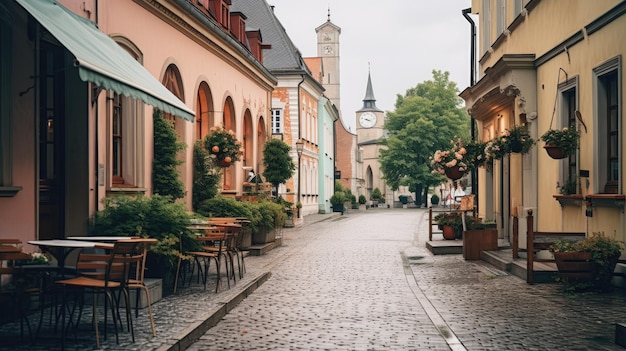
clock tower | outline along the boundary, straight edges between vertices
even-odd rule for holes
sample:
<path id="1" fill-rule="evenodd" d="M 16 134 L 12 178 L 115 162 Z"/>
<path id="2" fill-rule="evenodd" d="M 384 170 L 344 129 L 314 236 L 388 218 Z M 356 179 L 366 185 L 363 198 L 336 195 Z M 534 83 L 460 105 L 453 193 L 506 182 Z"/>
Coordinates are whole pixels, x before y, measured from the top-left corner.
<path id="1" fill-rule="evenodd" d="M 339 37 L 341 33 L 341 28 L 333 24 L 330 19 L 330 9 L 328 9 L 327 21 L 315 29 L 317 36 L 317 56 L 321 57 L 324 76 L 322 84 L 326 90 L 324 94 L 334 103 L 338 110 L 340 110 L 340 62 L 339 58 L 340 52 Z"/>
<path id="2" fill-rule="evenodd" d="M 380 166 L 379 158 L 380 152 L 385 146 L 379 144 L 379 140 L 384 138 L 384 112 L 375 106 L 376 100 L 374 96 L 371 79 L 371 75 L 368 71 L 368 77 L 365 97 L 363 100 L 363 105 L 361 109 L 356 111 L 357 141 L 358 154 L 356 164 L 359 181 L 357 186 L 359 194 L 365 194 L 367 199 L 370 199 L 373 191 L 378 188 L 383 194 L 387 200 L 393 200 L 393 193 L 389 194 Z"/>
<path id="3" fill-rule="evenodd" d="M 368 72 L 368 77 L 365 97 L 363 100 L 363 106 L 360 110 L 356 111 L 357 141 L 358 144 L 375 140 L 383 137 L 384 116 L 384 112 L 375 106 L 376 100 L 374 96 L 371 79 L 371 76 Z"/>

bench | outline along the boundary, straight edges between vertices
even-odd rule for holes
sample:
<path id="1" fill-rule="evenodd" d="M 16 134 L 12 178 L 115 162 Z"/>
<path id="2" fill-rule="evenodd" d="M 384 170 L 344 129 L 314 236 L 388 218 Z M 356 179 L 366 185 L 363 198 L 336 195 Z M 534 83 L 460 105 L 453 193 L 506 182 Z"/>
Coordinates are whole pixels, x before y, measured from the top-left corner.
<path id="1" fill-rule="evenodd" d="M 586 236 L 586 232 L 534 232 L 533 211 L 529 209 L 526 218 L 527 224 L 527 235 L 526 239 L 527 247 L 527 283 L 532 284 L 534 283 L 534 262 L 555 262 L 555 259 L 535 258 L 535 252 L 542 250 L 549 250 L 551 245 L 557 241 L 562 239 L 583 240 Z M 519 220 L 516 215 L 513 219 L 513 234 L 512 245 L 513 259 L 519 258 L 519 246 L 518 242 L 519 234 Z"/>

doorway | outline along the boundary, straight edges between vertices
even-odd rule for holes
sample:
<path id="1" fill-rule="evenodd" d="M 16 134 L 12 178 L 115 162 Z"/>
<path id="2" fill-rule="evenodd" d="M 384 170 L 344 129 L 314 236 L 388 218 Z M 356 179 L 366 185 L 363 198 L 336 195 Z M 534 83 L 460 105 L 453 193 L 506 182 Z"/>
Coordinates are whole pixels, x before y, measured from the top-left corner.
<path id="1" fill-rule="evenodd" d="M 64 78 L 65 70 L 64 49 L 60 46 L 41 40 L 39 54 L 39 90 L 38 113 L 39 139 L 39 239 L 65 238 L 65 161 L 64 157 L 65 143 L 65 108 L 64 97 L 65 91 Z"/>

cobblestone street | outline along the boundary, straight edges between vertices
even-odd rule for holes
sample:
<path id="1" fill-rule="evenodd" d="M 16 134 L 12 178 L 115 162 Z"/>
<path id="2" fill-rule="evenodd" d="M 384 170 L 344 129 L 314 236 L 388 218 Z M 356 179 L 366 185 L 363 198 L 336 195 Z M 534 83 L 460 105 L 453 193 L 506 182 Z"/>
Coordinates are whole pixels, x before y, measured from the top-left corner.
<path id="1" fill-rule="evenodd" d="M 119 346 L 111 335 L 102 345 L 103 350 L 181 350 L 197 339 L 188 349 L 193 351 L 208 350 L 520 350 L 624 350 L 614 343 L 615 323 L 626 323 L 626 292 L 618 289 L 609 294 L 563 295 L 558 284 L 530 284 L 481 261 L 465 261 L 461 255 L 433 255 L 424 247 L 428 236 L 428 211 L 419 209 L 375 209 L 347 212 L 344 216 L 316 215 L 306 218 L 304 227 L 283 230 L 283 245 L 262 256 L 249 256 L 246 260 L 247 273 L 243 280 L 215 294 L 212 286 L 193 285 L 154 304 L 157 337 L 152 337 L 146 311 L 142 310 L 135 324 L 136 343 L 132 343 L 129 332 L 121 332 Z M 9 333 L 19 336 L 19 325 L 13 324 L 0 327 L 0 350 L 59 350 L 59 345 L 54 338 L 41 340 L 35 345 L 20 343 L 6 344 L 1 337 Z M 77 341 L 70 335 L 66 350 L 92 350 L 96 344 L 87 323 Z M 220 322 L 206 331 L 215 320 Z M 90 320 L 87 311 L 83 321 Z"/>
<path id="2" fill-rule="evenodd" d="M 423 246 L 428 237 L 426 210 L 387 209 L 371 211 L 362 211 L 295 230 L 286 236 L 286 248 L 291 253 L 275 265 L 270 279 L 192 346 L 190 350 L 224 349 L 235 350 L 450 350 L 622 350 L 614 342 L 614 323 L 626 321 L 626 294 L 619 290 L 611 294 L 568 296 L 562 294 L 557 284 L 528 285 L 525 281 L 498 270 L 480 261 L 465 261 L 461 255 L 432 256 Z"/>

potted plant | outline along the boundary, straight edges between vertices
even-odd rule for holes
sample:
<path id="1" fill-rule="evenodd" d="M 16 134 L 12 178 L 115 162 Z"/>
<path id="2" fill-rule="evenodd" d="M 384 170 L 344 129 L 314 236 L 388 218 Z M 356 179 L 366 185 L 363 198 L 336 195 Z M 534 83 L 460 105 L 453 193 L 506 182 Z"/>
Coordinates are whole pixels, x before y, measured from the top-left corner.
<path id="1" fill-rule="evenodd" d="M 485 150 L 486 162 L 491 162 L 495 159 L 501 159 L 505 156 L 512 153 L 527 154 L 535 143 L 535 140 L 531 138 L 525 125 L 521 126 L 515 126 L 512 128 L 506 129 L 503 134 L 495 138 L 486 144 Z"/>
<path id="2" fill-rule="evenodd" d="M 363 195 L 359 195 L 358 200 L 359 204 L 362 205 L 366 204 L 367 201 L 365 196 Z"/>
<path id="3" fill-rule="evenodd" d="M 530 136 L 525 125 L 517 126 L 517 125 L 512 128 L 506 129 L 503 136 L 502 135 L 504 148 L 510 151 L 510 153 L 520 153 L 524 154 L 529 152 L 535 142 Z"/>
<path id="4" fill-rule="evenodd" d="M 337 191 L 331 196 L 330 201 L 332 206 L 333 212 L 340 212 L 343 216 L 344 210 L 345 212 L 344 205 L 345 201 L 346 203 L 346 196 L 344 192 L 340 191 Z"/>
<path id="5" fill-rule="evenodd" d="M 466 216 L 466 226 L 467 230 L 463 231 L 462 240 L 463 238 L 463 257 L 467 260 L 480 260 L 482 251 L 492 251 L 498 249 L 497 229 L 494 221 L 484 221 L 480 218 Z"/>
<path id="6" fill-rule="evenodd" d="M 606 291 L 610 289 L 614 270 L 624 244 L 601 233 L 593 233 L 593 235 L 579 241 L 575 241 L 563 239 L 556 241 L 549 249 L 553 253 L 559 272 L 559 280 L 563 282 L 568 289 L 577 291 L 584 290 Z"/>
<path id="7" fill-rule="evenodd" d="M 578 147 L 579 132 L 575 127 L 569 128 L 566 127 L 561 130 L 556 130 L 550 129 L 539 138 L 545 142 L 544 148 L 547 151 L 548 155 L 554 159 L 563 159 L 575 153 Z"/>
<path id="8" fill-rule="evenodd" d="M 559 189 L 559 193 L 562 195 L 569 195 L 576 194 L 577 192 L 577 183 L 575 178 L 568 178 Z"/>
<path id="9" fill-rule="evenodd" d="M 437 206 L 439 203 L 440 199 L 438 195 L 434 194 L 431 197 L 431 205 L 433 206 Z"/>
<path id="10" fill-rule="evenodd" d="M 457 238 L 462 230 L 462 219 L 459 213 L 444 212 L 437 215 L 434 219 L 438 226 L 442 231 L 445 240 L 453 240 Z"/>
<path id="11" fill-rule="evenodd" d="M 231 130 L 227 130 L 221 126 L 215 126 L 210 128 L 210 134 L 207 135 L 204 140 L 204 144 L 212 159 L 221 167 L 228 167 L 239 160 L 243 154 L 243 149 L 242 144 L 236 137 L 235 132 Z"/>
<path id="12" fill-rule="evenodd" d="M 350 193 L 350 197 L 351 207 L 353 209 L 359 209 L 359 204 L 355 195 L 351 194 Z"/>
<path id="13" fill-rule="evenodd" d="M 370 199 L 373 201 L 373 205 L 376 206 L 380 203 L 384 203 L 384 199 L 382 195 L 382 193 L 379 188 L 374 188 L 371 195 Z"/>
<path id="14" fill-rule="evenodd" d="M 446 176 L 452 180 L 456 180 L 460 178 L 468 171 L 469 167 L 464 156 L 467 152 L 460 139 L 451 141 L 452 147 L 448 150 L 436 150 L 433 156 L 429 157 L 430 163 L 433 173 L 437 173 Z"/>

